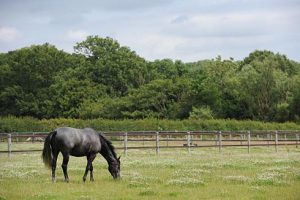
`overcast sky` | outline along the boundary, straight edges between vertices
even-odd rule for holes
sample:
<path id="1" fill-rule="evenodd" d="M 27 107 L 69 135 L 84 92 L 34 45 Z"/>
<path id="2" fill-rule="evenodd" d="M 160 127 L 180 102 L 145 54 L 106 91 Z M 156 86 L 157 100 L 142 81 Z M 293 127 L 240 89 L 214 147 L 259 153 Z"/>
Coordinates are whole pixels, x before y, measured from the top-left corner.
<path id="1" fill-rule="evenodd" d="M 73 53 L 73 47 L 76 43 L 84 40 L 89 35 L 107 36 L 116 39 L 123 46 L 127 46 L 148 60 L 167 58 L 182 60 L 186 62 L 215 58 L 218 54 L 225 58 L 233 57 L 237 60 L 242 59 L 255 49 L 269 50 L 283 54 L 296 61 L 300 61 L 300 0 L 118 0 L 48 0 L 0 0 L 0 52 L 5 52 L 34 44 L 50 43 L 63 50 Z"/>

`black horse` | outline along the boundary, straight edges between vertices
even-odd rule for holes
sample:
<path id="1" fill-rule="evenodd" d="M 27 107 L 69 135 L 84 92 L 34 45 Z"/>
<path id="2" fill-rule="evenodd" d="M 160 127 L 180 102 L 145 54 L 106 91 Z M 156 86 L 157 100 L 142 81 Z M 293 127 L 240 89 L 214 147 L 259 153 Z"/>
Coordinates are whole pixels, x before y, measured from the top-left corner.
<path id="1" fill-rule="evenodd" d="M 69 180 L 67 170 L 67 166 L 69 159 L 70 155 L 78 157 L 87 156 L 87 164 L 85 172 L 83 177 L 83 181 L 86 181 L 86 176 L 90 170 L 90 181 L 94 181 L 93 174 L 93 167 L 92 163 L 98 152 L 107 160 L 108 164 L 108 169 L 114 179 L 120 178 L 120 156 L 118 159 L 113 147 L 112 143 L 101 134 L 90 128 L 80 129 L 71 128 L 67 127 L 62 127 L 64 128 L 59 128 L 49 134 L 46 138 L 44 143 L 44 147 L 42 155 L 43 161 L 47 167 L 51 167 L 52 171 L 52 181 L 55 182 L 55 173 L 58 154 L 61 152 L 63 156 L 62 167 L 66 183 L 70 181 Z"/>

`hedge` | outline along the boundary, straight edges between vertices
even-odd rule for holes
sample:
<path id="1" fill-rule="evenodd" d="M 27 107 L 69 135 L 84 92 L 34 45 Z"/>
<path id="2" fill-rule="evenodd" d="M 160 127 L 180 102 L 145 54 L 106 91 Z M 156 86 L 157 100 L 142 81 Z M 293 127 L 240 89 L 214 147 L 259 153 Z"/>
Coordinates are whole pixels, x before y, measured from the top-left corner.
<path id="1" fill-rule="evenodd" d="M 176 130 L 180 131 L 211 130 L 220 130 L 224 131 L 239 130 L 300 130 L 300 124 L 291 122 L 281 123 L 277 123 L 254 121 L 249 120 L 243 121 L 223 119 L 205 120 L 165 120 L 155 119 L 133 120 L 118 120 L 96 119 L 85 120 L 79 119 L 68 119 L 64 118 L 52 119 L 41 119 L 41 120 L 30 117 L 19 117 L 10 116 L 8 117 L 0 117 L 0 132 L 14 132 L 39 131 L 48 132 L 58 127 L 65 127 L 63 126 L 79 128 L 90 127 L 100 131 L 159 131 L 168 130 L 172 131 Z"/>

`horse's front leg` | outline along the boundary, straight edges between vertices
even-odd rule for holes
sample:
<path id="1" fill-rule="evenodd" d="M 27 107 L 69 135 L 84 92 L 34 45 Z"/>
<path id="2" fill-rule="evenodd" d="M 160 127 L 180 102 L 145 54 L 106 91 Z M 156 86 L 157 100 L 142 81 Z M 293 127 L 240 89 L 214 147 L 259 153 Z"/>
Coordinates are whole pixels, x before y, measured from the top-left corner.
<path id="1" fill-rule="evenodd" d="M 86 168 L 83 178 L 84 183 L 86 180 L 86 176 L 87 178 L 88 171 L 90 171 L 90 181 L 94 181 L 93 174 L 93 168 L 92 163 L 96 156 L 96 154 L 91 154 L 87 156 L 87 164 Z"/>
<path id="2" fill-rule="evenodd" d="M 69 179 L 67 171 L 67 167 L 69 160 L 69 154 L 63 154 L 63 160 L 62 167 L 65 179 L 65 182 L 69 182 Z"/>

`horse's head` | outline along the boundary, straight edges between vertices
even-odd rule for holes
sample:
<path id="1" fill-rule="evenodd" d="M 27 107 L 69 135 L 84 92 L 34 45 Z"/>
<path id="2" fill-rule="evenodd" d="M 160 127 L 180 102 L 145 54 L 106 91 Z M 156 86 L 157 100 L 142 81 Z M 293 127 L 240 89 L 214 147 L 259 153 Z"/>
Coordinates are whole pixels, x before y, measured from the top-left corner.
<path id="1" fill-rule="evenodd" d="M 112 162 L 111 165 L 110 163 L 108 169 L 111 174 L 112 175 L 114 179 L 119 179 L 121 177 L 120 174 L 120 157 L 116 159 L 116 162 Z"/>

